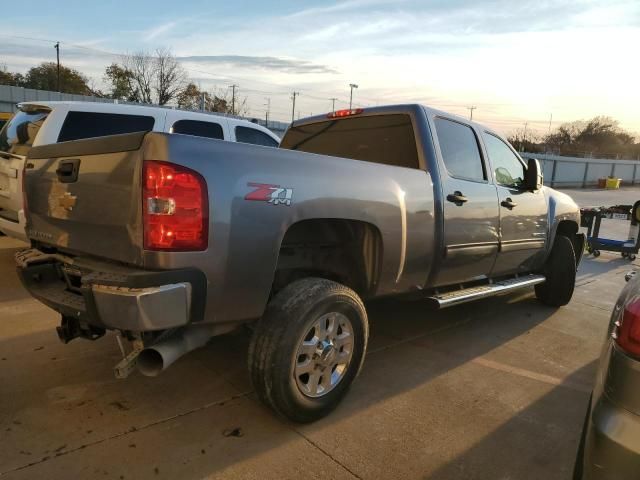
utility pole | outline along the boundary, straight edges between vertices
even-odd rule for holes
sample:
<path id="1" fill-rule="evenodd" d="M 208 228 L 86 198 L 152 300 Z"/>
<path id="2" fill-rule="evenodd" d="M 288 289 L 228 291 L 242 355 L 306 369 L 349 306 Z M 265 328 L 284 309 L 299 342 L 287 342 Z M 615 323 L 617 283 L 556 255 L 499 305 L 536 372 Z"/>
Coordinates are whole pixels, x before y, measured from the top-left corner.
<path id="1" fill-rule="evenodd" d="M 549 136 L 551 132 L 552 119 L 553 117 L 551 112 L 550 117 L 549 126 L 548 131 Z"/>
<path id="2" fill-rule="evenodd" d="M 335 103 L 337 99 L 338 98 L 330 98 L 329 100 L 333 101 L 332 102 L 332 112 L 335 112 Z"/>
<path id="3" fill-rule="evenodd" d="M 523 144 L 521 147 L 521 151 L 524 151 L 525 149 L 527 134 L 527 132 L 528 122 L 525 122 L 524 127 L 524 131 L 523 135 L 524 139 L 523 140 Z"/>
<path id="4" fill-rule="evenodd" d="M 270 98 L 266 98 L 264 99 L 268 102 L 264 104 L 267 108 L 265 114 L 265 124 L 266 128 L 268 128 L 268 124 L 270 111 Z"/>
<path id="5" fill-rule="evenodd" d="M 295 110 L 296 96 L 298 96 L 301 94 L 298 92 L 294 91 L 292 95 L 293 104 L 292 109 L 292 124 L 295 119 Z"/>
<path id="6" fill-rule="evenodd" d="M 60 42 L 58 42 L 53 46 L 56 50 L 57 60 L 57 90 L 60 94 L 61 90 L 60 81 Z"/>
<path id="7" fill-rule="evenodd" d="M 474 120 L 473 119 L 473 111 L 478 108 L 475 106 L 471 106 L 466 108 L 470 111 L 470 121 Z"/>
<path id="8" fill-rule="evenodd" d="M 236 88 L 238 88 L 238 85 L 234 84 L 229 88 L 232 88 L 232 107 L 231 111 L 232 115 L 235 115 L 235 96 Z"/>
<path id="9" fill-rule="evenodd" d="M 353 84 L 349 84 L 350 88 L 350 99 L 349 108 L 351 111 L 352 107 L 353 93 L 354 88 L 357 89 L 359 85 L 351 83 Z"/>

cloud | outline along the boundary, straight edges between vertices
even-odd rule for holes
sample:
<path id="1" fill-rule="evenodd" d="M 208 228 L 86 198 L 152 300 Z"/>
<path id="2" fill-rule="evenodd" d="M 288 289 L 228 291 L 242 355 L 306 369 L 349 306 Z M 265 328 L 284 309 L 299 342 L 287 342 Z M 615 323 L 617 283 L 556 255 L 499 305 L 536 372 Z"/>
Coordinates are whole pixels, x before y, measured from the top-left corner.
<path id="1" fill-rule="evenodd" d="M 269 56 L 253 56 L 231 55 L 217 55 L 215 56 L 184 56 L 178 57 L 179 60 L 185 62 L 206 65 L 223 65 L 238 68 L 244 68 L 263 69 L 295 74 L 305 74 L 310 73 L 319 74 L 335 74 L 339 72 L 325 65 L 315 63 L 304 60 L 288 59 Z"/>
<path id="2" fill-rule="evenodd" d="M 148 42 L 154 40 L 160 36 L 174 29 L 179 22 L 172 21 L 157 26 L 150 29 L 144 32 L 143 39 Z"/>

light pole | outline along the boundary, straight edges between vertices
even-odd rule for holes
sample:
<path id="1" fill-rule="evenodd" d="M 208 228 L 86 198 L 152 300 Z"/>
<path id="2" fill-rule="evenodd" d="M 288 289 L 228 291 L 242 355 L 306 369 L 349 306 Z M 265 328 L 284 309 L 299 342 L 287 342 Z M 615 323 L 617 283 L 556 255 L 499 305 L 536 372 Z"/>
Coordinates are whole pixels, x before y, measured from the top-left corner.
<path id="1" fill-rule="evenodd" d="M 351 83 L 350 85 L 349 83 L 350 89 L 350 99 L 349 108 L 351 111 L 352 107 L 353 93 L 354 88 L 357 89 L 359 85 Z"/>
<path id="2" fill-rule="evenodd" d="M 328 99 L 332 101 L 332 112 L 335 112 L 335 101 L 338 99 L 334 97 L 335 98 L 332 98 Z"/>
<path id="3" fill-rule="evenodd" d="M 60 79 L 60 42 L 58 42 L 53 46 L 56 50 L 57 62 L 57 88 L 58 92 L 61 92 Z"/>

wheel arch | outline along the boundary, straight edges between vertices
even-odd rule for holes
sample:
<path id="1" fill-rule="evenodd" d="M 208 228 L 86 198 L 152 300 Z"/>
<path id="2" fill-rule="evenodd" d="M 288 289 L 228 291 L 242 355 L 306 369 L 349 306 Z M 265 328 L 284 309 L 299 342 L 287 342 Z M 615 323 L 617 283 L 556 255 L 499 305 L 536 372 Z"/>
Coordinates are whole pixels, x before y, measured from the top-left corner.
<path id="1" fill-rule="evenodd" d="M 374 295 L 379 282 L 383 256 L 383 245 L 382 234 L 377 226 L 366 221 L 334 218 L 314 218 L 301 220 L 289 226 L 282 237 L 273 279 L 271 296 L 292 282 L 309 275 L 336 281 L 350 287 L 361 296 L 365 298 Z"/>

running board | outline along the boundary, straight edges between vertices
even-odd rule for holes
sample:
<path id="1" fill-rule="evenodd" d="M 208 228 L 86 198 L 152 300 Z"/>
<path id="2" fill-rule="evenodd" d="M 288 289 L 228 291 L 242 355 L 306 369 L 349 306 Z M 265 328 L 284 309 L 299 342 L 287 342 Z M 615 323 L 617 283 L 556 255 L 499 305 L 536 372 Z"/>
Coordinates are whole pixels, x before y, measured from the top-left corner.
<path id="1" fill-rule="evenodd" d="M 468 288 L 430 296 L 426 298 L 435 303 L 435 306 L 440 309 L 487 297 L 510 292 L 525 287 L 531 286 L 542 283 L 547 279 L 542 275 L 526 275 L 481 286 Z"/>

